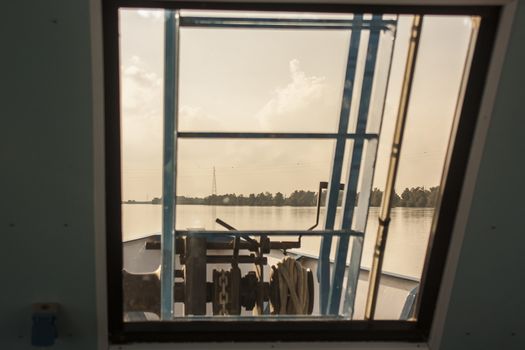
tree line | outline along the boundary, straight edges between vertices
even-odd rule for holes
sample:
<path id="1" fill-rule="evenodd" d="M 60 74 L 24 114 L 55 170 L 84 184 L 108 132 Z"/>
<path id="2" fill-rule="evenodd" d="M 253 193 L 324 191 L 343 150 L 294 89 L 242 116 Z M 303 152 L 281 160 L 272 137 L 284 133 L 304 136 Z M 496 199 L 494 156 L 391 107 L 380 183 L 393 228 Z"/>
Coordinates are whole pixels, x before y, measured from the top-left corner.
<path id="1" fill-rule="evenodd" d="M 439 186 L 427 188 L 419 187 L 405 188 L 401 195 L 394 192 L 392 199 L 392 207 L 405 207 L 432 208 L 436 206 L 439 193 Z M 382 201 L 383 193 L 380 189 L 374 188 L 371 193 L 370 202 L 370 206 L 380 206 Z"/>
<path id="2" fill-rule="evenodd" d="M 312 191 L 296 190 L 287 196 L 280 192 L 273 194 L 269 192 L 263 192 L 256 194 L 242 195 L 232 194 L 210 195 L 203 198 L 195 197 L 177 196 L 177 204 L 198 205 L 249 206 L 317 206 L 317 193 Z M 420 208 L 429 207 L 435 207 L 439 192 L 439 186 L 429 188 L 419 187 L 405 188 L 401 195 L 395 192 L 393 196 L 393 207 L 416 207 Z M 370 202 L 370 206 L 377 207 L 381 205 L 383 193 L 380 189 L 375 188 L 371 191 Z M 156 197 L 151 200 L 150 204 L 161 204 L 163 199 Z M 321 196 L 321 204 L 324 205 L 326 194 L 324 191 Z M 338 199 L 338 205 L 340 206 L 342 202 L 342 192 Z M 128 204 L 139 203 L 145 202 L 127 201 Z M 356 204 L 359 199 L 359 192 L 356 196 Z"/>

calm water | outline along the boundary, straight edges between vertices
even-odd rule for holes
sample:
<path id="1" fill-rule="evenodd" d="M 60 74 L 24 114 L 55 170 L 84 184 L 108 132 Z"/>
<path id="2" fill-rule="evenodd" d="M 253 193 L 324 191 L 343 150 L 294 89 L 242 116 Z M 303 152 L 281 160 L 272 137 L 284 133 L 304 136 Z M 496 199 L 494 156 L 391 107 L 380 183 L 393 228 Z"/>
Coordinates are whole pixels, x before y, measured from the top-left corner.
<path id="1" fill-rule="evenodd" d="M 177 210 L 177 229 L 198 228 L 220 230 L 224 229 L 213 222 L 213 218 L 218 217 L 238 229 L 272 229 L 276 230 L 287 229 L 305 230 L 314 224 L 316 208 L 312 207 L 249 207 L 185 205 L 178 205 Z M 428 242 L 431 224 L 434 210 L 425 208 L 393 208 L 391 221 L 383 270 L 413 277 L 419 278 L 421 274 Z M 123 227 L 125 240 L 137 238 L 161 231 L 161 205 L 139 204 L 130 205 L 123 204 Z M 362 263 L 364 267 L 370 267 L 374 240 L 377 228 L 378 208 L 370 208 L 365 239 Z M 299 251 L 305 254 L 318 256 L 320 237 L 306 237 L 302 239 L 303 247 Z M 324 221 L 322 211 L 320 223 Z M 334 241 L 333 250 L 336 250 Z"/>

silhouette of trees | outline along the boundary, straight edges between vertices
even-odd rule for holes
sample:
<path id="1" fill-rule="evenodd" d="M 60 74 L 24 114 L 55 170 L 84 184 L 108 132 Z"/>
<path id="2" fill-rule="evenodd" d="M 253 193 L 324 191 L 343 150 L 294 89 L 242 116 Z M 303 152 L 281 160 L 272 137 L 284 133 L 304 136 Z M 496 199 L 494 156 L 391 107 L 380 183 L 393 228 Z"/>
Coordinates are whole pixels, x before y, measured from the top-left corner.
<path id="1" fill-rule="evenodd" d="M 439 186 L 437 186 L 427 189 L 420 187 L 405 188 L 400 197 L 395 191 L 392 200 L 393 207 L 416 207 L 420 208 L 425 207 L 435 207 L 439 193 Z M 371 193 L 370 202 L 370 206 L 374 207 L 382 205 L 381 204 L 383 193 L 380 189 L 374 188 Z"/>
<path id="2" fill-rule="evenodd" d="M 256 194 L 252 193 L 247 196 L 240 194 L 232 194 L 210 195 L 205 198 L 177 196 L 177 204 L 210 205 L 235 206 L 316 206 L 317 202 L 317 193 L 312 191 L 299 190 L 295 190 L 288 197 L 279 191 L 274 195 L 269 192 L 263 192 Z M 401 194 L 394 193 L 393 198 L 393 207 L 405 207 L 430 208 L 435 207 L 439 194 L 439 186 L 427 188 L 419 187 L 405 188 Z M 370 207 L 380 207 L 383 196 L 383 191 L 375 187 L 371 192 L 370 197 Z M 150 201 L 153 204 L 161 204 L 163 199 L 156 197 Z M 323 192 L 321 196 L 321 203 L 325 206 L 326 192 Z M 338 200 L 338 206 L 342 204 L 343 192 L 340 192 Z M 137 202 L 131 200 L 126 202 L 132 204 Z M 359 192 L 355 198 L 359 199 Z"/>
<path id="3" fill-rule="evenodd" d="M 285 199 L 284 195 L 280 192 L 277 192 L 275 196 L 274 197 L 273 202 L 274 200 L 274 205 L 278 206 L 282 206 L 285 205 Z"/>
<path id="4" fill-rule="evenodd" d="M 289 197 L 285 198 L 284 205 L 295 206 L 315 206 L 317 201 L 317 196 L 315 192 L 301 190 L 299 191 L 295 190 Z"/>

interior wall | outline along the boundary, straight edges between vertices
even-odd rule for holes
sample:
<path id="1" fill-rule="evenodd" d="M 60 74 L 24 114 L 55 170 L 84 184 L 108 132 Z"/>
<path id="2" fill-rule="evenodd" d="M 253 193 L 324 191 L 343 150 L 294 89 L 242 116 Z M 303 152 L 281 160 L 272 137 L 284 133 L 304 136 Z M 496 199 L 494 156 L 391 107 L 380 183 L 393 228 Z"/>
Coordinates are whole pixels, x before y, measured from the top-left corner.
<path id="1" fill-rule="evenodd" d="M 524 110 L 525 94 L 525 2 L 519 1 L 493 111 L 478 175 L 471 207 L 453 287 L 441 345 L 441 349 L 525 349 L 525 270 L 525 256 L 523 248 L 525 244 L 525 228 L 523 224 L 525 189 L 522 183 L 525 179 L 525 138 L 521 135 L 525 129 L 525 114 Z"/>
<path id="2" fill-rule="evenodd" d="M 1 183 L 0 220 L 2 243 L 0 262 L 2 277 L 0 300 L 0 347 L 13 350 L 29 348 L 32 302 L 51 301 L 60 303 L 59 327 L 60 337 L 54 349 L 95 349 L 97 334 L 95 275 L 93 192 L 93 154 L 90 33 L 89 20 L 89 0 L 8 1 L 2 4 L 3 19 L 0 23 L 2 74 L 0 80 L 0 93 L 2 105 L 0 136 Z M 521 199 L 525 194 L 521 181 L 525 176 L 525 139 L 521 134 L 525 128 L 523 107 L 525 74 L 525 6 L 519 6 L 479 174 L 444 331 L 441 349 L 524 349 L 525 303 L 523 299 L 525 255 L 521 252 L 525 243 L 525 232 L 521 220 L 525 208 Z"/>
<path id="3" fill-rule="evenodd" d="M 91 63 L 89 12 L 89 0 L 53 0 L 43 1 L 3 1 L 0 25 L 1 98 L 0 155 L 1 159 L 0 244 L 0 287 L 0 349 L 30 349 L 31 304 L 35 302 L 58 302 L 61 306 L 58 322 L 60 339 L 54 349 L 96 349 L 95 256 L 93 226 L 93 193 Z"/>

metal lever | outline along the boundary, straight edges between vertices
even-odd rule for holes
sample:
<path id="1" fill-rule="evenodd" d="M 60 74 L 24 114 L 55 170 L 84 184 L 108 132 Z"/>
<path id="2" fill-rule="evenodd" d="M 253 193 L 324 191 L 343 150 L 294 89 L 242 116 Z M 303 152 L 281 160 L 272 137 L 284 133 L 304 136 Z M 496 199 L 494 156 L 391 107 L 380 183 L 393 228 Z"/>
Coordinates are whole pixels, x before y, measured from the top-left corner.
<path id="1" fill-rule="evenodd" d="M 420 15 L 415 15 L 412 24 L 410 41 L 407 56 L 400 100 L 394 134 L 392 149 L 383 200 L 380 214 L 373 259 L 370 274 L 367 300 L 365 311 L 365 319 L 368 320 L 374 319 L 375 312 L 383 262 L 389 226 L 392 201 L 397 174 L 401 149 L 412 85 L 415 68 L 421 30 L 421 24 L 422 20 Z"/>

